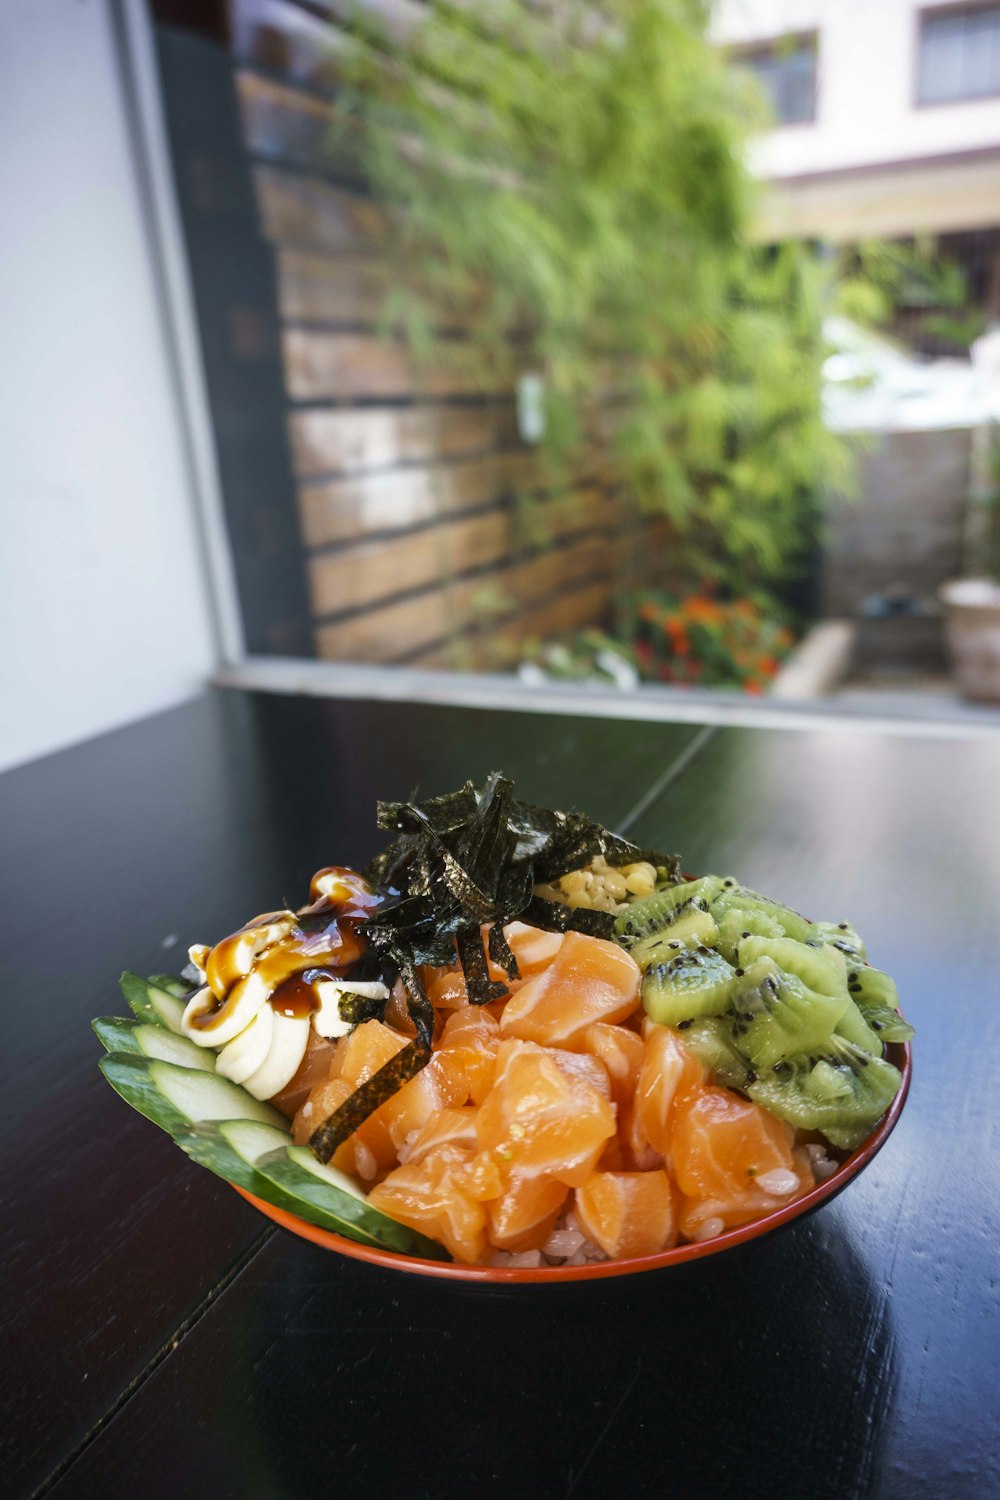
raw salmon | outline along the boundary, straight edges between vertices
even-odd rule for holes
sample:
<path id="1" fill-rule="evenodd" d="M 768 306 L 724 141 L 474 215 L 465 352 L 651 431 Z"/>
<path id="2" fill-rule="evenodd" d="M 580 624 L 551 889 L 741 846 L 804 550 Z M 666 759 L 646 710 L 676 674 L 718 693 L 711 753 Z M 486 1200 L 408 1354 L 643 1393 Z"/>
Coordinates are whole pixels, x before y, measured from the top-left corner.
<path id="1" fill-rule="evenodd" d="M 575 1212 L 581 1227 L 591 1240 L 600 1246 L 610 1259 L 653 1254 L 669 1248 L 676 1242 L 677 1228 L 673 1192 L 667 1173 L 662 1170 L 639 1172 L 594 1172 L 577 1191 L 575 1198 Z"/>
<path id="2" fill-rule="evenodd" d="M 568 1186 L 582 1184 L 615 1131 L 615 1115 L 608 1098 L 584 1078 L 565 1070 L 541 1045 L 509 1039 L 498 1046 L 495 1083 L 478 1111 L 477 1134 L 481 1148 L 493 1152 L 505 1170 L 528 1177 L 548 1176 Z"/>
<path id="3" fill-rule="evenodd" d="M 515 1172 L 509 1175 L 502 1195 L 487 1205 L 489 1241 L 496 1248 L 515 1252 L 542 1248 L 569 1196 L 569 1190 L 564 1184 L 546 1176 L 527 1177 Z"/>
<path id="4" fill-rule="evenodd" d="M 671 1132 L 678 1103 L 705 1082 L 706 1074 L 704 1067 L 684 1045 L 681 1032 L 664 1026 L 655 1025 L 648 1028 L 643 1061 L 636 1084 L 632 1122 L 632 1148 L 638 1153 L 645 1143 L 665 1160 L 669 1160 L 671 1152 Z"/>
<path id="5" fill-rule="evenodd" d="M 446 1021 L 435 1055 L 440 1065 L 465 1092 L 460 1104 L 470 1101 L 479 1105 L 492 1087 L 500 1036 L 497 1020 L 483 1008 L 467 1004 L 452 1013 Z"/>
<path id="6" fill-rule="evenodd" d="M 692 1238 L 711 1220 L 719 1220 L 724 1228 L 735 1227 L 792 1201 L 812 1184 L 812 1175 L 804 1157 L 793 1156 L 791 1128 L 758 1106 L 723 1087 L 705 1086 L 679 1101 L 670 1136 L 674 1178 L 684 1198 L 679 1220 L 682 1233 Z"/>
<path id="7" fill-rule="evenodd" d="M 500 1023 L 502 1035 L 574 1051 L 584 1051 L 583 1033 L 595 1022 L 617 1023 L 632 1015 L 639 1003 L 640 970 L 633 960 L 617 944 L 570 931 L 564 938 L 550 965 L 520 986 L 505 1006 Z"/>
<path id="8" fill-rule="evenodd" d="M 468 1192 L 468 1179 L 474 1153 L 458 1145 L 443 1145 L 430 1152 L 418 1163 L 399 1166 L 369 1193 L 369 1203 L 399 1221 L 442 1242 L 457 1260 L 472 1263 L 480 1259 L 486 1247 L 486 1208 Z"/>

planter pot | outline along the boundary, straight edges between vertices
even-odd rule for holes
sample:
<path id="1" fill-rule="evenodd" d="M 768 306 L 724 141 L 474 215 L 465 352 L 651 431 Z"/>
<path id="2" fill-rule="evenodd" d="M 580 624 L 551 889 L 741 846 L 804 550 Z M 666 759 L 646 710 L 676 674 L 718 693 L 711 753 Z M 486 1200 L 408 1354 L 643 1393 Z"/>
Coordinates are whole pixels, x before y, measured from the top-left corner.
<path id="1" fill-rule="evenodd" d="M 939 595 L 945 608 L 945 633 L 952 664 L 963 696 L 978 701 L 1000 702 L 1000 585 L 988 579 L 965 579 L 948 582 L 940 588 Z"/>

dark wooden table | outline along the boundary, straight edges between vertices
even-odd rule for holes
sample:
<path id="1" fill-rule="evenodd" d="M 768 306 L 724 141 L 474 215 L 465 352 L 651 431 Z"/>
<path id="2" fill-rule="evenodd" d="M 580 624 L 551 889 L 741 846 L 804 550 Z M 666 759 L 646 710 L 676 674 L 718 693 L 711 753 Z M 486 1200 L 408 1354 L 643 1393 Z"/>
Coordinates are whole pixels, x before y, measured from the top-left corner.
<path id="1" fill-rule="evenodd" d="M 3 1494 L 68 1497 L 428 1497 L 887 1497 L 966 1500 L 1000 1495 L 1000 1103 L 1000 1029 L 995 950 L 1000 912 L 1000 741 L 895 738 L 859 731 L 724 730 L 444 708 L 284 699 L 229 692 L 206 699 L 0 777 L 3 959 L 4 1124 L 0 1177 L 5 1356 L 0 1363 Z M 119 1010 L 117 973 L 178 968 L 188 942 L 215 939 L 258 910 L 301 897 L 314 867 L 368 858 L 381 841 L 373 825 L 374 798 L 443 790 L 500 766 L 532 800 L 581 808 L 645 841 L 681 850 L 687 869 L 727 871 L 816 915 L 857 920 L 875 960 L 897 976 L 908 1016 L 918 1027 L 912 1092 L 900 1126 L 873 1166 L 836 1203 L 775 1237 L 654 1277 L 513 1295 L 441 1285 L 344 1261 L 275 1229 L 117 1099 L 99 1077 L 90 1017 Z"/>

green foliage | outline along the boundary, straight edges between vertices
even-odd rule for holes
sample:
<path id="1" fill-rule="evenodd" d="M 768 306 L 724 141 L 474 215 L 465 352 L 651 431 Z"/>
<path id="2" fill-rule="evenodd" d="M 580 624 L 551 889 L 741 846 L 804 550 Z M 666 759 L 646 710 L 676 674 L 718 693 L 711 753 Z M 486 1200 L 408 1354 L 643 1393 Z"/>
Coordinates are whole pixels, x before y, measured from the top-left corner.
<path id="1" fill-rule="evenodd" d="M 359 121 L 364 165 L 379 196 L 391 206 L 398 280 L 395 303 L 418 366 L 457 355 L 458 344 L 439 330 L 472 319 L 477 356 L 508 376 L 537 371 L 545 380 L 546 431 L 541 455 L 553 484 L 564 478 L 585 449 L 602 448 L 623 517 L 640 510 L 668 515 L 679 537 L 670 561 L 697 574 L 744 587 L 794 572 L 814 494 L 847 478 L 846 451 L 821 420 L 822 314 L 829 272 L 815 256 L 793 245 L 774 252 L 746 243 L 751 187 L 741 158 L 758 107 L 753 89 L 708 42 L 701 0 L 608 0 L 600 6 L 539 7 L 524 0 L 491 0 L 489 7 L 437 4 L 403 44 L 377 34 L 358 12 L 361 41 L 345 63 L 343 102 L 352 132 Z"/>
<path id="2" fill-rule="evenodd" d="M 967 279 L 960 265 L 939 253 L 934 240 L 925 237 L 903 242 L 866 241 L 839 249 L 834 266 L 834 280 L 837 311 L 868 327 L 890 324 L 900 315 L 916 315 L 915 327 L 924 334 L 966 348 L 985 330 L 985 312 L 971 304 Z"/>

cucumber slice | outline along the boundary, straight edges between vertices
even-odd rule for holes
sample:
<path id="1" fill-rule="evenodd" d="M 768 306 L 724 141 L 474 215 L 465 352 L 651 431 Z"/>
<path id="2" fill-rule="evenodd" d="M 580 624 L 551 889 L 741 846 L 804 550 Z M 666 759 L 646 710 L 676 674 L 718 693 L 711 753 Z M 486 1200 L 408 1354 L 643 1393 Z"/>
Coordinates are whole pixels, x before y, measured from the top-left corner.
<path id="1" fill-rule="evenodd" d="M 281 1192 L 275 1185 L 255 1170 L 254 1163 L 258 1157 L 283 1149 L 290 1141 L 289 1131 L 256 1121 L 237 1120 L 221 1122 L 204 1122 L 174 1131 L 174 1140 L 190 1158 L 226 1181 L 291 1212 L 299 1212 L 302 1205 Z"/>
<path id="2" fill-rule="evenodd" d="M 284 1116 L 267 1104 L 256 1100 L 242 1089 L 212 1072 L 178 1066 L 170 1062 L 116 1052 L 101 1059 L 100 1067 L 113 1088 L 144 1116 L 172 1134 L 200 1121 L 248 1119 L 283 1128 L 288 1126 Z"/>
<path id="3" fill-rule="evenodd" d="M 335 1223 L 337 1232 L 358 1242 L 402 1253 L 437 1259 L 449 1259 L 443 1246 L 419 1234 L 370 1206 L 360 1188 L 343 1173 L 332 1167 L 321 1164 L 307 1148 L 293 1146 L 266 1155 L 255 1162 L 256 1170 L 286 1194 L 297 1200 L 296 1214 L 313 1221 L 317 1210 L 325 1215 L 329 1228 Z"/>
<path id="4" fill-rule="evenodd" d="M 181 1022 L 187 1002 L 152 980 L 145 980 L 126 970 L 119 980 L 121 992 L 134 1013 L 140 1020 L 164 1027 L 178 1035 L 182 1033 Z"/>
<path id="5" fill-rule="evenodd" d="M 92 1027 L 109 1053 L 132 1053 L 210 1072 L 215 1072 L 215 1053 L 199 1047 L 164 1027 L 121 1017 L 101 1017 L 92 1021 Z"/>
<path id="6" fill-rule="evenodd" d="M 173 975 L 157 974 L 148 977 L 147 983 L 175 997 L 186 1001 L 193 993 L 197 986 Z"/>

